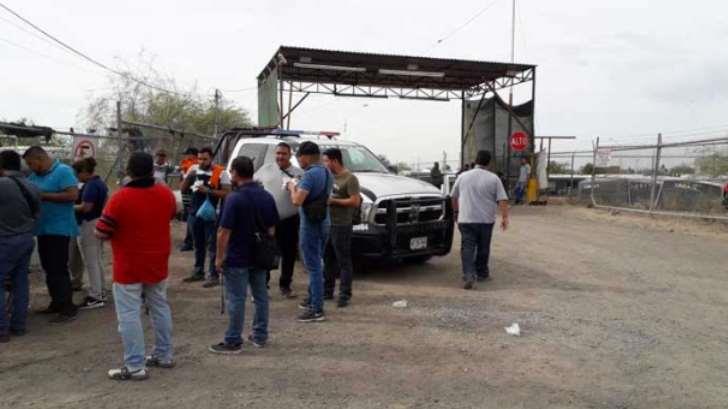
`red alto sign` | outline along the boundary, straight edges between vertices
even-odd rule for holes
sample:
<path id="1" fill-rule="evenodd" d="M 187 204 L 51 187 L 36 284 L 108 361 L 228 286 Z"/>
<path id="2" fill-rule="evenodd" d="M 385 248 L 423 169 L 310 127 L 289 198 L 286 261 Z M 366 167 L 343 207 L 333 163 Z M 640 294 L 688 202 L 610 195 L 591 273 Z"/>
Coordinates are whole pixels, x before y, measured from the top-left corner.
<path id="1" fill-rule="evenodd" d="M 528 144 L 528 137 L 526 133 L 521 131 L 516 131 L 511 135 L 510 145 L 512 150 L 518 152 L 522 152 L 527 148 Z"/>

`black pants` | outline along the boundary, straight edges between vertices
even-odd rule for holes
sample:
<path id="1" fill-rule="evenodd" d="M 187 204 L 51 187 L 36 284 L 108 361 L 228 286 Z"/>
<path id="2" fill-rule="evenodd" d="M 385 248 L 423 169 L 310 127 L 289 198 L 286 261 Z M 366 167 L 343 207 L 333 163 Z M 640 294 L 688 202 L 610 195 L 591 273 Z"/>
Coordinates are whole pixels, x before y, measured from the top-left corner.
<path id="1" fill-rule="evenodd" d="M 482 279 L 489 277 L 489 266 L 488 268 L 491 242 L 494 224 L 476 223 L 460 223 L 458 226 L 461 233 L 461 258 L 464 281 L 473 281 L 479 278 Z"/>
<path id="2" fill-rule="evenodd" d="M 297 215 L 283 220 L 278 223 L 275 230 L 276 238 L 281 254 L 281 261 L 279 285 L 281 290 L 290 290 L 291 288 L 294 266 L 298 248 L 299 234 L 299 216 Z M 267 278 L 270 279 L 270 272 Z"/>
<path id="3" fill-rule="evenodd" d="M 325 264 L 324 269 L 325 282 L 324 283 L 324 294 L 327 296 L 333 296 L 335 289 L 335 282 L 338 274 L 340 281 L 339 294 L 339 298 L 343 300 L 349 300 L 352 296 L 353 267 L 352 263 L 351 252 L 352 225 L 331 225 L 329 238 L 327 242 L 324 257 Z"/>
<path id="4" fill-rule="evenodd" d="M 64 314 L 73 314 L 76 310 L 72 298 L 72 289 L 69 268 L 68 270 L 70 238 L 68 236 L 46 235 L 37 236 L 38 246 L 38 251 L 42 267 L 46 275 L 46 282 L 51 299 L 50 307 Z"/>

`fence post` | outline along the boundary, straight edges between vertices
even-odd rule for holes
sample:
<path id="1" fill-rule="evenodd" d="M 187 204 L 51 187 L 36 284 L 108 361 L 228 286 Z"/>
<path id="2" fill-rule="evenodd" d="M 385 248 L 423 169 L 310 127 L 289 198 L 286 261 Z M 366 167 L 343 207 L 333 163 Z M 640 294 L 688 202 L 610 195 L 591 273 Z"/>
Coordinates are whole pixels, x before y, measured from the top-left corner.
<path id="1" fill-rule="evenodd" d="M 652 178 L 652 182 L 650 198 L 650 212 L 654 211 L 656 206 L 656 196 L 658 176 L 660 163 L 660 159 L 662 146 L 662 137 L 661 133 L 658 133 L 657 145 L 656 149 L 654 165 Z"/>
<path id="2" fill-rule="evenodd" d="M 571 166 L 570 181 L 568 191 L 568 196 L 571 196 L 573 188 L 574 176 L 575 153 L 576 152 L 572 152 L 571 159 Z"/>
<path id="3" fill-rule="evenodd" d="M 593 146 L 594 150 L 593 154 L 592 171 L 591 181 L 590 196 L 592 205 L 597 205 L 594 193 L 596 177 L 596 165 L 597 155 L 599 148 L 599 137 L 597 137 L 595 142 Z"/>

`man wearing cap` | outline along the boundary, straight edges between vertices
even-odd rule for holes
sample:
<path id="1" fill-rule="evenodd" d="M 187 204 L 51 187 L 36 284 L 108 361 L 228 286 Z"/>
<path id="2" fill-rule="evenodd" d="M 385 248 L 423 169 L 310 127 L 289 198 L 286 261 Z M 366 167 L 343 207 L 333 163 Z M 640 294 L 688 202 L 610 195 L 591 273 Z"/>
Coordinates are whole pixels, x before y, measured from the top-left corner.
<path id="1" fill-rule="evenodd" d="M 327 240 L 330 223 L 328 211 L 328 201 L 333 185 L 333 177 L 330 173 L 320 162 L 320 149 L 316 143 L 309 141 L 305 141 L 300 145 L 296 154 L 300 165 L 305 171 L 300 181 L 291 180 L 287 186 L 291 196 L 291 200 L 294 205 L 300 208 L 300 241 L 304 264 L 309 274 L 309 297 L 300 306 L 305 310 L 298 318 L 298 322 L 312 322 L 325 320 L 323 304 L 323 269 L 322 260 L 324 247 Z"/>

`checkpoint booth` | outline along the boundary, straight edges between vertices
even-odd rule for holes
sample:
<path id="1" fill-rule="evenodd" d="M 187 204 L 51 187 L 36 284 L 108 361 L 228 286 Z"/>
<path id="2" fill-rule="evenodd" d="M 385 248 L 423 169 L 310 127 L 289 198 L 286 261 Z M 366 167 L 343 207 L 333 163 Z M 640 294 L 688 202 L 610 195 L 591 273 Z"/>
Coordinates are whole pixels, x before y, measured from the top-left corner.
<path id="1" fill-rule="evenodd" d="M 326 94 L 341 97 L 386 98 L 447 102 L 453 100 L 461 101 L 461 147 L 460 166 L 473 162 L 478 149 L 488 150 L 493 154 L 492 171 L 500 173 L 510 187 L 517 179 L 520 159 L 523 155 L 530 157 L 534 153 L 535 129 L 534 121 L 536 65 L 353 52 L 280 46 L 258 76 L 258 126 L 290 129 L 292 113 L 312 94 Z"/>

